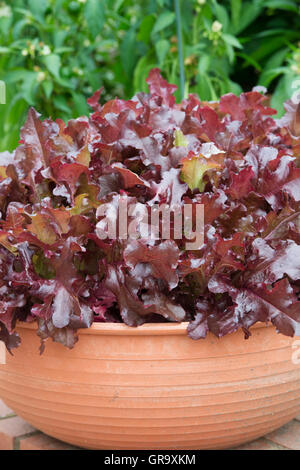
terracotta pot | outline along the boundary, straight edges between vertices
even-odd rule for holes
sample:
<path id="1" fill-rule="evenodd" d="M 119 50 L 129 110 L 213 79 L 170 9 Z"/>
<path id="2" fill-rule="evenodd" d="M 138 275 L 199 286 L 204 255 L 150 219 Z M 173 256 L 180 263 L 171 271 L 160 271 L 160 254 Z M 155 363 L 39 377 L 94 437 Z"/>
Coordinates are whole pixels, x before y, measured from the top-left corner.
<path id="1" fill-rule="evenodd" d="M 7 364 L 0 366 L 0 395 L 9 406 L 35 427 L 56 438 L 78 446 L 94 449 L 214 449 L 230 448 L 259 437 L 279 427 L 297 415 L 300 410 L 300 366 L 292 363 L 293 345 L 295 339 L 276 334 L 274 327 L 261 325 L 252 329 L 252 336 L 246 341 L 240 331 L 219 339 L 210 334 L 206 340 L 194 341 L 186 336 L 186 324 L 149 324 L 134 329 L 121 324 L 104 324 L 96 323 L 89 329 L 80 331 L 80 338 L 73 351 L 49 340 L 44 354 L 40 356 L 38 351 L 39 341 L 33 324 L 20 324 L 17 329 L 22 338 L 22 344 L 12 357 L 7 353 Z"/>

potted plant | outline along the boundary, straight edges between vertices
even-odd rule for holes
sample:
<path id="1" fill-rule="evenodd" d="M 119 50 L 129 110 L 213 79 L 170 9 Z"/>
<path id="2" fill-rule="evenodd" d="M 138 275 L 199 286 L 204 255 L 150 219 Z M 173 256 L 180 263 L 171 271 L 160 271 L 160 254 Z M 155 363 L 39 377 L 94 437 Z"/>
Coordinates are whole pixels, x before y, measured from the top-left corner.
<path id="1" fill-rule="evenodd" d="M 293 418 L 300 410 L 300 369 L 293 357 L 294 335 L 299 335 L 300 317 L 300 124 L 298 107 L 288 102 L 285 118 L 275 121 L 263 89 L 255 89 L 239 96 L 227 94 L 217 102 L 202 102 L 194 94 L 177 105 L 173 96 L 176 87 L 167 83 L 156 68 L 148 76 L 149 94 L 140 93 L 128 101 L 117 99 L 99 105 L 101 89 L 87 101 L 93 109 L 91 116 L 69 121 L 40 120 L 38 113 L 32 108 L 21 132 L 21 143 L 14 153 L 1 155 L 0 208 L 1 212 L 0 253 L 0 337 L 10 352 L 0 369 L 0 395 L 11 408 L 39 429 L 62 440 L 87 448 L 126 449 L 190 449 L 228 448 L 261 436 Z"/>

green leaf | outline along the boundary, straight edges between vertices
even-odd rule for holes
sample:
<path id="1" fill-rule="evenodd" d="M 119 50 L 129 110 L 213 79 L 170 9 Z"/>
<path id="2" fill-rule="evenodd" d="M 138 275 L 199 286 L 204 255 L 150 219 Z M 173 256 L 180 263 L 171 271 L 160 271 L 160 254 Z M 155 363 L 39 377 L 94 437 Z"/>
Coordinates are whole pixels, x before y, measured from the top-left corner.
<path id="1" fill-rule="evenodd" d="M 198 73 L 197 80 L 197 92 L 201 100 L 215 100 L 217 99 L 217 95 L 211 80 L 209 76 L 205 73 Z"/>
<path id="2" fill-rule="evenodd" d="M 255 60 L 260 61 L 264 58 L 268 56 L 277 50 L 281 49 L 282 47 L 286 45 L 286 42 L 288 38 L 288 31 L 287 34 L 278 36 L 272 38 L 272 40 L 268 40 L 262 41 L 260 47 L 256 48 L 251 55 Z"/>
<path id="3" fill-rule="evenodd" d="M 234 26 L 234 30 L 238 27 L 239 23 L 240 16 L 242 4 L 242 0 L 231 0 L 231 14 L 233 26 Z"/>
<path id="4" fill-rule="evenodd" d="M 265 7 L 271 8 L 274 9 L 281 9 L 289 11 L 293 11 L 297 13 L 299 12 L 299 7 L 296 2 L 295 2 L 291 0 L 266 0 L 265 3 Z"/>
<path id="5" fill-rule="evenodd" d="M 35 72 L 33 72 L 28 71 L 23 73 L 23 81 L 20 89 L 21 93 L 22 96 L 29 105 L 34 105 L 35 103 L 35 89 L 38 83 L 37 80 L 37 75 L 39 75 Z"/>
<path id="6" fill-rule="evenodd" d="M 285 74 L 288 70 L 288 68 L 286 67 L 277 67 L 275 68 L 266 70 L 262 75 L 260 78 L 259 83 L 260 85 L 268 87 L 271 82 L 281 74 Z"/>
<path id="7" fill-rule="evenodd" d="M 225 42 L 225 46 L 229 60 L 229 61 L 231 65 L 234 61 L 235 56 L 233 47 L 229 44 L 230 43 Z"/>
<path id="8" fill-rule="evenodd" d="M 193 191 L 194 189 L 198 188 L 201 192 L 204 191 L 205 185 L 203 178 L 204 174 L 208 171 L 213 169 L 217 169 L 221 167 L 221 165 L 217 163 L 208 161 L 200 156 L 201 155 L 197 156 L 196 155 L 191 158 L 186 157 L 182 161 L 181 180 L 188 184 L 189 188 Z"/>
<path id="9" fill-rule="evenodd" d="M 85 97 L 80 93 L 72 93 L 72 97 L 75 105 L 76 112 L 76 116 L 73 117 L 76 117 L 86 115 L 89 113 L 89 109 L 87 105 Z"/>
<path id="10" fill-rule="evenodd" d="M 6 83 L 15 83 L 24 79 L 24 75 L 28 72 L 26 69 L 22 68 L 18 68 L 18 69 L 8 71 L 4 76 L 4 79 Z"/>
<path id="11" fill-rule="evenodd" d="M 62 54 L 66 52 L 69 53 L 74 51 L 74 48 L 72 47 L 59 47 L 54 50 L 55 55 L 56 54 Z"/>
<path id="12" fill-rule="evenodd" d="M 35 271 L 39 276 L 45 279 L 50 279 L 55 278 L 56 273 L 53 267 L 50 263 L 49 261 L 42 252 L 40 252 L 33 255 L 32 260 Z"/>
<path id="13" fill-rule="evenodd" d="M 141 22 L 137 36 L 137 40 L 145 42 L 147 44 L 148 44 L 150 40 L 152 30 L 155 22 L 155 18 L 154 14 L 149 15 L 145 16 Z"/>
<path id="14" fill-rule="evenodd" d="M 136 66 L 134 72 L 134 92 L 148 92 L 148 87 L 146 81 L 145 81 L 148 75 L 150 70 L 156 66 L 155 62 L 151 60 L 153 59 L 149 53 L 147 56 L 141 57 Z"/>
<path id="15" fill-rule="evenodd" d="M 292 31 L 289 31 L 285 28 L 272 28 L 272 29 L 261 31 L 256 33 L 256 38 L 264 38 L 277 35 L 281 35 L 283 34 L 287 36 L 286 40 L 287 38 L 288 40 L 291 32 Z"/>
<path id="16" fill-rule="evenodd" d="M 179 147 L 186 147 L 188 146 L 188 142 L 186 138 L 180 129 L 176 129 L 174 133 L 174 146 Z"/>
<path id="17" fill-rule="evenodd" d="M 241 10 L 241 14 L 239 24 L 235 32 L 238 33 L 243 30 L 257 18 L 263 9 L 264 7 L 264 0 L 252 0 L 247 2 L 243 2 L 243 6 Z"/>
<path id="18" fill-rule="evenodd" d="M 225 33 L 223 33 L 222 36 L 225 42 L 230 45 L 236 48 L 242 49 L 243 47 L 237 38 L 232 35 Z"/>
<path id="19" fill-rule="evenodd" d="M 45 13 L 47 9 L 49 4 L 48 0 L 29 0 L 28 3 L 29 8 L 31 12 L 36 18 L 42 22 L 43 22 Z"/>
<path id="20" fill-rule="evenodd" d="M 77 2 L 74 0 L 68 3 L 68 8 L 71 13 L 75 13 L 76 14 L 80 10 L 80 6 L 79 2 Z"/>
<path id="21" fill-rule="evenodd" d="M 115 0 L 114 3 L 114 5 L 112 5 L 113 11 L 117 12 L 120 8 L 121 7 L 125 0 Z"/>
<path id="22" fill-rule="evenodd" d="M 227 11 L 225 7 L 217 3 L 217 1 L 213 0 L 213 3 L 215 12 L 217 19 L 221 24 L 222 22 L 223 30 L 226 31 L 227 31 L 229 24 L 229 17 Z"/>
<path id="23" fill-rule="evenodd" d="M 152 35 L 154 35 L 159 32 L 171 25 L 174 22 L 175 18 L 175 12 L 165 11 L 159 15 L 155 23 L 155 25 L 152 32 Z"/>
<path id="24" fill-rule="evenodd" d="M 158 61 L 160 67 L 162 65 L 167 54 L 170 48 L 170 44 L 168 40 L 164 39 L 161 39 L 155 43 L 155 48 Z"/>
<path id="25" fill-rule="evenodd" d="M 267 87 L 279 73 L 284 73 L 284 70 L 278 71 L 278 69 L 283 63 L 285 59 L 286 59 L 289 52 L 289 48 L 283 48 L 278 51 L 272 55 L 265 65 L 262 74 L 260 75 L 258 85 L 262 85 Z"/>
<path id="26" fill-rule="evenodd" d="M 206 74 L 210 66 L 210 56 L 206 54 L 204 55 L 202 55 L 198 63 L 198 70 L 199 74 Z"/>
<path id="27" fill-rule="evenodd" d="M 69 116 L 70 114 L 70 107 L 68 103 L 66 98 L 63 96 L 56 96 L 53 100 L 54 104 L 56 107 L 58 109 L 64 112 L 66 112 Z"/>
<path id="28" fill-rule="evenodd" d="M 13 15 L 9 16 L 10 17 L 2 16 L 1 15 L 1 6 L 0 8 L 0 30 L 2 34 L 3 37 L 7 37 L 9 33 L 10 28 L 13 20 Z M 4 6 L 3 8 L 5 9 L 6 7 Z"/>
<path id="29" fill-rule="evenodd" d="M 290 51 L 291 50 L 287 47 L 284 48 L 278 51 L 270 57 L 270 59 L 266 62 L 265 67 L 265 69 L 278 67 L 281 66 L 284 61 L 287 57 Z"/>
<path id="30" fill-rule="evenodd" d="M 271 106 L 277 110 L 278 112 L 278 117 L 281 117 L 284 113 L 284 109 L 283 104 L 287 99 L 291 98 L 291 96 L 294 90 L 292 88 L 292 84 L 295 79 L 295 78 L 294 74 L 290 74 L 282 77 L 279 82 L 272 96 L 271 101 Z"/>
<path id="31" fill-rule="evenodd" d="M 54 48 L 57 48 L 62 47 L 69 33 L 65 30 L 54 30 L 52 33 L 52 40 Z"/>
<path id="32" fill-rule="evenodd" d="M 253 66 L 256 69 L 261 72 L 262 70 L 262 68 L 258 62 L 250 56 L 246 54 L 242 53 L 236 53 L 236 56 L 241 57 L 245 60 L 244 64 L 242 66 L 243 68 L 248 66 L 249 64 Z"/>
<path id="33" fill-rule="evenodd" d="M 49 80 L 44 80 L 42 83 L 42 87 L 44 91 L 46 98 L 49 99 L 53 91 L 53 82 Z"/>
<path id="34" fill-rule="evenodd" d="M 21 93 L 14 94 L 14 90 L 9 86 L 7 90 L 8 96 L 7 104 L 2 107 L 6 110 L 4 123 L 3 124 L 3 134 L 0 142 L 0 146 L 1 150 L 8 150 L 10 151 L 16 148 L 19 138 L 20 127 L 24 124 L 28 108 L 28 104 L 22 97 Z M 2 117 L 4 113 L 0 116 Z M 1 133 L 2 135 L 2 128 Z"/>
<path id="35" fill-rule="evenodd" d="M 228 78 L 227 83 L 228 91 L 226 92 L 230 92 L 238 96 L 243 92 L 243 91 L 240 85 L 234 82 L 229 79 Z"/>
<path id="36" fill-rule="evenodd" d="M 85 6 L 84 11 L 84 15 L 88 24 L 91 33 L 94 37 L 98 35 L 101 31 L 105 21 L 105 5 L 103 0 L 87 0 Z"/>
<path id="37" fill-rule="evenodd" d="M 123 67 L 128 77 L 130 77 L 133 70 L 136 60 L 136 33 L 134 28 L 127 31 L 122 41 L 120 49 L 121 53 L 121 59 Z"/>
<path id="38" fill-rule="evenodd" d="M 50 54 L 46 56 L 44 56 L 43 61 L 45 64 L 50 73 L 55 77 L 59 79 L 60 78 L 60 74 L 61 60 L 60 56 L 56 54 Z"/>
<path id="39" fill-rule="evenodd" d="M 28 23 L 27 19 L 22 19 L 14 24 L 12 32 L 12 35 L 14 39 L 22 38 L 22 32 L 23 28 L 25 28 L 28 24 Z"/>

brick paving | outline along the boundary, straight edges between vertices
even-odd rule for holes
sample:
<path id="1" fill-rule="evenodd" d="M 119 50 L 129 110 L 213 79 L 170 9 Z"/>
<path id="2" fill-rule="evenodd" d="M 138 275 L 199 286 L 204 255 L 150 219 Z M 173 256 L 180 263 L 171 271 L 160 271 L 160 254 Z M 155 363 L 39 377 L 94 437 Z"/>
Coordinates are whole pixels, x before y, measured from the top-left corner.
<path id="1" fill-rule="evenodd" d="M 34 428 L 17 415 L 11 410 L 0 400 L 0 450 L 76 450 L 77 448 L 64 443 L 42 433 Z M 291 421 L 277 430 L 261 438 L 234 449 L 235 450 L 300 450 L 300 414 L 295 419 Z"/>

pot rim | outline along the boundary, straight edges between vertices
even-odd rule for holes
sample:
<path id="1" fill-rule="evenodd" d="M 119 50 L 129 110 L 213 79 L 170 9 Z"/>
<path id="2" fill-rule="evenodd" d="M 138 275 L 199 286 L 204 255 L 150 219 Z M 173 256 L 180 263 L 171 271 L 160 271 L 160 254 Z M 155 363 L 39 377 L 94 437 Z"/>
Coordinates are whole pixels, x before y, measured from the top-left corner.
<path id="1" fill-rule="evenodd" d="M 179 323 L 175 322 L 165 323 L 146 323 L 136 327 L 132 326 L 128 326 L 122 323 L 104 322 L 94 322 L 89 328 L 77 329 L 79 335 L 116 335 L 135 336 L 140 335 L 145 336 L 156 335 L 187 335 L 186 330 L 189 322 L 183 322 Z M 17 326 L 27 329 L 36 329 L 37 325 L 35 321 L 30 323 L 22 322 L 18 322 Z M 257 322 L 256 324 L 252 325 L 252 329 L 258 328 L 275 327 L 270 323 Z M 241 328 L 236 331 L 242 333 Z"/>

